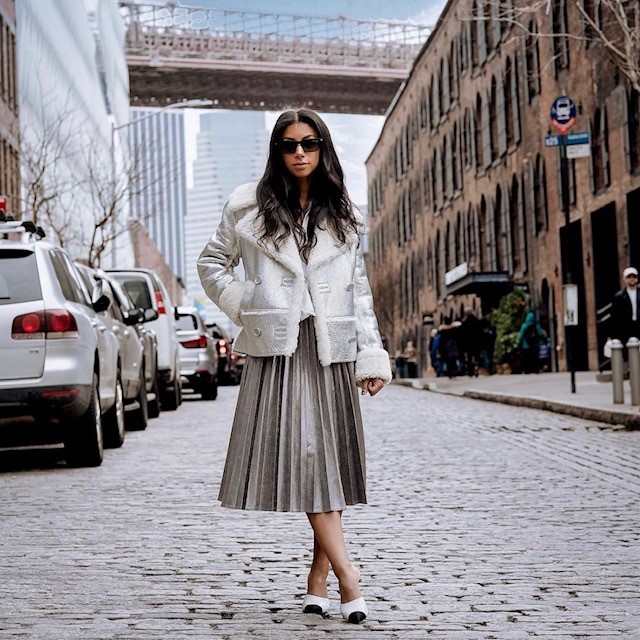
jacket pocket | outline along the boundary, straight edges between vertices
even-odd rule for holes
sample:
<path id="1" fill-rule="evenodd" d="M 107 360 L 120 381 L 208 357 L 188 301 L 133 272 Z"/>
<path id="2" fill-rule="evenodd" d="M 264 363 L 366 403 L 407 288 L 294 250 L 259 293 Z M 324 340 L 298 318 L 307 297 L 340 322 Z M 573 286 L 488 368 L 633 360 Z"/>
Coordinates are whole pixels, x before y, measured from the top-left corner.
<path id="1" fill-rule="evenodd" d="M 281 344 L 284 345 L 287 335 L 287 325 L 290 309 L 251 309 L 249 310 L 241 310 L 240 315 L 245 336 L 245 340 L 250 341 L 258 351 L 270 350 L 274 349 L 278 350 Z"/>
<path id="2" fill-rule="evenodd" d="M 332 362 L 346 362 L 355 360 L 357 352 L 356 319 L 354 316 L 345 316 L 341 317 L 327 318 L 327 329 L 330 342 L 331 358 Z"/>

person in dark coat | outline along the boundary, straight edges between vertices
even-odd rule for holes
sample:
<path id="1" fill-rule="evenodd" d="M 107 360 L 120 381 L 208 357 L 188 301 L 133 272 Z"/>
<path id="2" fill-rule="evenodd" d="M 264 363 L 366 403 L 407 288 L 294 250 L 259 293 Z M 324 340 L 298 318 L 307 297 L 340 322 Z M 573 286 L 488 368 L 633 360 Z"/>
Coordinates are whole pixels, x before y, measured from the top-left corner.
<path id="1" fill-rule="evenodd" d="M 626 343 L 630 337 L 636 337 L 640 339 L 640 319 L 638 293 L 638 270 L 633 267 L 627 267 L 623 272 L 624 288 L 617 292 L 613 297 L 610 325 L 610 337 L 616 339 L 620 340 L 625 347 L 623 353 L 626 361 L 627 357 Z"/>
<path id="2" fill-rule="evenodd" d="M 472 311 L 467 311 L 464 316 L 459 331 L 461 348 L 463 353 L 464 365 L 467 375 L 471 377 L 478 374 L 478 368 L 480 361 L 480 354 L 483 342 L 483 329 L 480 321 Z"/>
<path id="3" fill-rule="evenodd" d="M 445 365 L 446 375 L 450 378 L 456 377 L 460 372 L 460 364 L 459 360 L 460 356 L 459 328 L 461 324 L 458 320 L 450 323 L 449 319 L 446 319 L 444 324 L 439 325 L 440 338 L 440 353 Z"/>

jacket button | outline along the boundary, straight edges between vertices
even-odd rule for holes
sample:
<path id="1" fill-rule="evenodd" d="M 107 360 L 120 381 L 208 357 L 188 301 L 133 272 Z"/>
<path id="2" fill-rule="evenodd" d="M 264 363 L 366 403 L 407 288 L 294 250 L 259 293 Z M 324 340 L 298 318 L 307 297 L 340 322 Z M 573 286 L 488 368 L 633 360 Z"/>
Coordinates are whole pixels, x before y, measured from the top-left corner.
<path id="1" fill-rule="evenodd" d="M 349 339 L 349 343 L 351 343 L 356 342 L 357 338 L 355 337 L 353 337 Z"/>
<path id="2" fill-rule="evenodd" d="M 259 337 L 261 334 L 261 330 L 260 328 L 256 328 L 253 330 L 253 334 L 257 337 Z"/>
<path id="3" fill-rule="evenodd" d="M 260 284 L 262 281 L 262 279 L 260 275 L 256 275 L 254 279 L 255 284 Z"/>
<path id="4" fill-rule="evenodd" d="M 346 288 L 348 291 L 352 291 L 354 289 L 354 285 L 353 283 L 349 283 Z"/>

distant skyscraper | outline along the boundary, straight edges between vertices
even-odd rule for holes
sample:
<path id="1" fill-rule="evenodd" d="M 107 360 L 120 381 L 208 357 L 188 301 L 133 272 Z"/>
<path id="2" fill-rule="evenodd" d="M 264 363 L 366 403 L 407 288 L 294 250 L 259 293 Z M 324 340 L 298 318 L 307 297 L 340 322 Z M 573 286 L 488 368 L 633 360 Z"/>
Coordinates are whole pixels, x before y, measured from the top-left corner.
<path id="1" fill-rule="evenodd" d="M 184 234 L 184 223 L 187 207 L 187 194 L 185 168 L 185 139 L 183 114 L 175 111 L 158 112 L 150 109 L 137 108 L 131 110 L 130 143 L 132 153 L 144 169 L 144 183 L 131 198 L 131 215 L 141 221 L 148 230 L 151 237 L 173 272 L 184 280 L 185 275 Z"/>
<path id="2" fill-rule="evenodd" d="M 187 265 L 185 302 L 203 302 L 208 319 L 216 322 L 229 330 L 233 330 L 233 324 L 206 296 L 201 286 L 196 267 L 197 258 L 212 233 L 219 224 L 224 204 L 233 190 L 242 184 L 262 177 L 267 156 L 269 133 L 266 129 L 264 113 L 247 111 L 234 112 L 228 111 L 214 111 L 200 116 L 200 131 L 197 138 L 197 157 L 193 165 L 193 186 L 188 195 L 188 212 L 185 225 L 185 254 Z"/>

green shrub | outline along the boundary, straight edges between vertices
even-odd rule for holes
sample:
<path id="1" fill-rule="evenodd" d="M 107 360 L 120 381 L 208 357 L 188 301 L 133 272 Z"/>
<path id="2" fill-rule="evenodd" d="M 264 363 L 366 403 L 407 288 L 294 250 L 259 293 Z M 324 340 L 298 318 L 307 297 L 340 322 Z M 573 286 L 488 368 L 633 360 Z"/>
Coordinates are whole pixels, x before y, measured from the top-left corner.
<path id="1" fill-rule="evenodd" d="M 531 309 L 530 296 L 521 288 L 517 288 L 502 298 L 497 308 L 493 309 L 490 314 L 490 321 L 496 330 L 496 339 L 494 357 L 496 362 L 503 363 L 511 361 L 516 354 L 518 346 L 519 330 L 527 314 Z"/>

